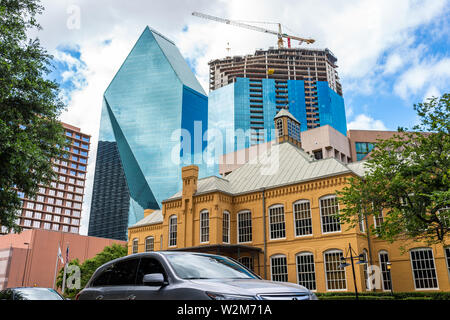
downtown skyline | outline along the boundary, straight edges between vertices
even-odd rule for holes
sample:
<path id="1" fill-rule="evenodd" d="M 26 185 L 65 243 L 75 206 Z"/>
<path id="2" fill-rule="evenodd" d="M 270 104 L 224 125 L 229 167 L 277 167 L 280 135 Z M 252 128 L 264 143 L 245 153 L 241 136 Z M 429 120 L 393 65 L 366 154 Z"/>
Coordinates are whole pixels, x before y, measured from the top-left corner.
<path id="1" fill-rule="evenodd" d="M 142 1 L 127 3 L 97 1 L 93 4 L 86 1 L 62 1 L 57 4 L 43 0 L 46 10 L 39 20 L 44 29 L 37 35 L 49 52 L 54 55 L 55 69 L 50 76 L 60 83 L 68 109 L 62 116 L 62 120 L 79 127 L 85 132 L 92 134 L 92 145 L 97 146 L 102 94 L 144 27 L 148 25 L 165 34 L 174 41 L 207 92 L 209 72 L 208 62 L 213 59 L 226 57 L 229 46 L 231 55 L 252 54 L 255 49 L 276 46 L 276 37 L 257 33 L 192 17 L 190 12 L 199 11 L 237 20 L 270 21 L 282 22 L 298 35 L 313 38 L 318 41 L 311 48 L 329 48 L 339 59 L 339 72 L 342 82 L 349 129 L 396 130 L 398 126 L 411 127 L 416 124 L 416 117 L 412 107 L 414 103 L 421 102 L 428 97 L 441 95 L 447 91 L 450 83 L 450 55 L 447 48 L 450 36 L 448 1 L 397 1 L 393 3 L 386 1 L 344 1 L 303 1 L 299 4 L 294 1 L 277 1 L 278 5 L 269 1 L 259 1 L 257 10 L 250 10 L 256 1 L 174 1 L 146 3 Z M 87 223 L 95 161 L 96 150 L 92 149 L 83 215 L 82 230 Z M 77 9 L 79 14 L 79 25 L 69 20 L 77 15 Z"/>

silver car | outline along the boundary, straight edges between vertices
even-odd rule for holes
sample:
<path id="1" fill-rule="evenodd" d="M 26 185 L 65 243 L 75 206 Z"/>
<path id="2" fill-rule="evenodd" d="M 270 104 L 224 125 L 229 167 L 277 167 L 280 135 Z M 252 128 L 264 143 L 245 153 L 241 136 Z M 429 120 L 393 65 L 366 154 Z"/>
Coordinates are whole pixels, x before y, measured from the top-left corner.
<path id="1" fill-rule="evenodd" d="M 290 283 L 282 283 L 263 280 L 241 264 L 230 258 L 217 255 L 199 253 L 177 252 L 171 251 L 167 252 L 156 252 L 136 254 L 112 261 L 98 268 L 82 291 L 76 298 L 80 300 L 317 300 L 316 296 L 310 291 L 304 287 Z"/>

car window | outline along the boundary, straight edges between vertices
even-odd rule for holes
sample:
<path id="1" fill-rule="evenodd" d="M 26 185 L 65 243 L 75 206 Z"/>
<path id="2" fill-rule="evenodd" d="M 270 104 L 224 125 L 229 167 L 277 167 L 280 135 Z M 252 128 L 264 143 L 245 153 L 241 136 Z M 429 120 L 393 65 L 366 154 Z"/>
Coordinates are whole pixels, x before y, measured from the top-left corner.
<path id="1" fill-rule="evenodd" d="M 109 285 L 113 286 L 130 285 L 134 285 L 135 283 L 137 269 L 139 260 L 137 259 L 131 259 L 123 261 L 114 264 L 112 272 L 109 281 Z"/>
<path id="2" fill-rule="evenodd" d="M 110 266 L 103 271 L 94 281 L 92 287 L 111 286 L 134 285 L 136 276 L 137 268 L 139 260 L 137 259 L 129 259 L 127 260 L 118 262 Z"/>
<path id="3" fill-rule="evenodd" d="M 164 268 L 163 267 L 156 259 L 150 258 L 142 258 L 140 262 L 139 268 L 137 273 L 136 284 L 139 285 L 143 285 L 143 279 L 144 275 L 158 273 L 160 273 L 164 275 L 165 280 L 168 280 L 167 279 Z"/>
<path id="4" fill-rule="evenodd" d="M 176 274 L 183 279 L 257 279 L 257 276 L 241 265 L 225 257 L 199 254 L 184 254 L 180 255 L 174 254 L 168 254 L 167 257 Z"/>

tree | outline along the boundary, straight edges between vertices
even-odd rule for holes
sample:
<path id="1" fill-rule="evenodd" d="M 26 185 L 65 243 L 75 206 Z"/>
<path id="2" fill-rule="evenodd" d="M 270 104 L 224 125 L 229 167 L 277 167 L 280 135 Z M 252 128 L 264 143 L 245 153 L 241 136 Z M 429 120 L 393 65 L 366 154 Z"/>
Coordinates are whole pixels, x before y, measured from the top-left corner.
<path id="1" fill-rule="evenodd" d="M 392 242 L 400 239 L 418 241 L 423 241 L 429 244 L 445 243 L 448 238 L 450 227 L 450 134 L 450 94 L 445 94 L 441 97 L 429 99 L 425 102 L 417 104 L 414 108 L 421 123 L 409 131 L 401 127 L 391 139 L 379 140 L 370 158 L 365 165 L 366 173 L 363 178 L 355 177 L 349 179 L 349 185 L 338 193 L 340 201 L 344 206 L 340 214 L 341 221 L 353 227 L 360 222 L 361 218 L 376 217 L 382 212 L 385 216 L 382 223 L 372 230 L 382 239 Z"/>
<path id="2" fill-rule="evenodd" d="M 65 289 L 65 296 L 72 299 L 85 287 L 87 283 L 90 279 L 95 271 L 101 266 L 106 263 L 118 258 L 126 256 L 128 252 L 127 248 L 118 244 L 112 244 L 114 245 L 105 247 L 103 251 L 99 253 L 93 258 L 92 258 L 85 261 L 80 265 L 79 259 L 75 259 L 69 262 L 69 266 L 70 265 L 80 266 L 81 276 L 81 289 Z M 56 284 L 58 288 L 62 288 L 63 277 L 64 271 L 64 267 L 59 271 Z M 66 274 L 66 280 L 70 275 L 71 274 Z"/>
<path id="3" fill-rule="evenodd" d="M 27 32 L 31 29 L 40 29 L 35 16 L 41 13 L 43 9 L 38 0 L 0 0 L 0 224 L 16 231 L 21 231 L 16 224 L 16 214 L 21 207 L 18 191 L 23 192 L 27 197 L 32 198 L 37 194 L 39 184 L 48 185 L 54 176 L 51 159 L 59 157 L 65 144 L 62 126 L 57 119 L 65 106 L 59 97 L 59 87 L 55 82 L 45 79 L 50 70 L 52 57 L 42 48 L 38 39 L 28 39 Z"/>

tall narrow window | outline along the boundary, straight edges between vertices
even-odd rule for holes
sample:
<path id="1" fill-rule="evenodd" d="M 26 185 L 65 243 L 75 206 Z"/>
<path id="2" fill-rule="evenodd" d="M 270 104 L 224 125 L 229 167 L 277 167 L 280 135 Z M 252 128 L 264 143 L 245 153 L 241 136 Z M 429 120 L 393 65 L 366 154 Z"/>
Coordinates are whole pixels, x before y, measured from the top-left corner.
<path id="1" fill-rule="evenodd" d="M 438 284 L 435 266 L 433 254 L 432 250 L 428 248 L 421 249 L 415 249 L 410 251 L 411 262 L 414 280 L 416 289 L 438 289 Z"/>
<path id="2" fill-rule="evenodd" d="M 270 239 L 281 239 L 286 237 L 285 224 L 284 206 L 280 205 L 279 205 L 269 208 L 269 217 L 270 235 Z"/>
<path id="3" fill-rule="evenodd" d="M 347 289 L 345 269 L 340 268 L 341 260 L 343 256 L 343 252 L 339 250 L 334 250 L 325 252 L 324 257 L 325 271 L 326 277 L 327 291 L 343 291 Z"/>
<path id="4" fill-rule="evenodd" d="M 138 240 L 136 237 L 134 240 L 133 238 L 132 247 L 132 253 L 134 254 L 138 253 Z"/>
<path id="5" fill-rule="evenodd" d="M 148 252 L 154 251 L 154 238 L 150 236 L 145 239 L 145 251 Z"/>
<path id="6" fill-rule="evenodd" d="M 284 134 L 283 125 L 283 121 L 284 120 L 280 119 L 278 121 L 277 119 L 276 125 L 277 127 L 277 131 L 278 137 L 282 137 Z"/>
<path id="7" fill-rule="evenodd" d="M 169 218 L 169 246 L 172 247 L 176 246 L 177 244 L 177 217 L 178 216 L 174 215 Z"/>
<path id="8" fill-rule="evenodd" d="M 365 225 L 366 219 L 364 215 L 364 214 L 361 213 L 358 218 L 359 224 L 359 229 L 361 233 L 365 233 Z"/>
<path id="9" fill-rule="evenodd" d="M 298 284 L 303 286 L 310 290 L 316 290 L 316 277 L 315 272 L 314 255 L 309 252 L 304 252 L 306 253 L 301 253 L 296 256 L 296 260 L 298 277 Z"/>
<path id="10" fill-rule="evenodd" d="M 386 291 L 390 291 L 392 288 L 392 284 L 391 275 L 389 269 L 388 270 L 389 257 L 388 253 L 385 251 L 380 251 L 379 253 L 379 257 L 380 267 L 382 275 L 382 280 L 383 290 Z"/>
<path id="11" fill-rule="evenodd" d="M 223 226 L 222 230 L 223 234 L 223 243 L 230 243 L 230 213 L 226 211 L 224 211 L 223 214 Z"/>
<path id="12" fill-rule="evenodd" d="M 279 255 L 271 257 L 271 277 L 272 281 L 283 282 L 288 282 L 288 278 L 287 261 L 286 256 L 282 255 Z"/>
<path id="13" fill-rule="evenodd" d="M 339 208 L 337 198 L 336 196 L 328 196 L 320 199 L 320 208 L 322 227 L 322 233 L 330 233 L 341 232 L 341 227 L 339 217 L 335 216 L 339 213 Z"/>
<path id="14" fill-rule="evenodd" d="M 310 203 L 308 200 L 303 200 L 295 203 L 294 206 L 294 214 L 295 228 L 295 232 L 296 236 L 303 236 L 312 235 L 312 221 Z"/>
<path id="15" fill-rule="evenodd" d="M 447 265 L 449 278 L 450 278 L 450 247 L 446 247 L 448 248 L 445 248 L 445 253 Z"/>
<path id="16" fill-rule="evenodd" d="M 384 220 L 383 218 L 383 214 L 381 211 L 378 215 L 374 216 L 374 222 L 375 228 L 380 227 L 382 224 Z"/>
<path id="17" fill-rule="evenodd" d="M 243 243 L 252 242 L 252 226 L 251 213 L 250 211 L 246 211 L 238 214 L 238 241 L 239 243 Z"/>
<path id="18" fill-rule="evenodd" d="M 368 291 L 372 289 L 373 287 L 373 286 L 369 281 L 368 267 L 368 263 L 363 263 L 365 264 L 362 264 L 364 278 L 366 290 Z M 368 261 L 368 253 L 366 249 L 365 250 L 364 248 L 362 253 L 364 257 L 364 261 Z"/>
<path id="19" fill-rule="evenodd" d="M 200 241 L 201 243 L 205 243 L 209 242 L 209 212 L 207 211 L 202 211 L 200 214 Z"/>

